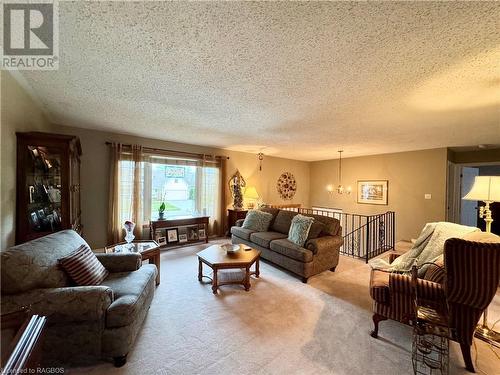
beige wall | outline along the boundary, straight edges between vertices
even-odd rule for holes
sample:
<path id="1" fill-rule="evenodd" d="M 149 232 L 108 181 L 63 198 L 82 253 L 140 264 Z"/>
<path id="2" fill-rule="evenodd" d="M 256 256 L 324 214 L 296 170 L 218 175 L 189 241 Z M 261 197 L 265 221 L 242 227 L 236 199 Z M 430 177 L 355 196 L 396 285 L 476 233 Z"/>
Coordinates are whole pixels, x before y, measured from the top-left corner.
<path id="1" fill-rule="evenodd" d="M 107 215 L 108 201 L 108 176 L 109 172 L 108 153 L 108 147 L 104 142 L 111 141 L 125 143 L 136 143 L 144 146 L 174 150 L 215 154 L 229 156 L 227 167 L 228 176 L 235 172 L 237 167 L 249 186 L 254 185 L 264 201 L 268 203 L 285 203 L 279 197 L 275 187 L 278 178 L 282 172 L 288 171 L 294 174 L 298 183 L 298 187 L 296 195 L 292 202 L 301 204 L 305 206 L 309 206 L 309 164 L 305 162 L 269 157 L 264 158 L 262 171 L 258 171 L 258 160 L 256 155 L 252 154 L 163 141 L 136 137 L 127 135 L 54 125 L 54 131 L 58 133 L 75 135 L 80 137 L 82 148 L 81 187 L 82 213 L 82 222 L 84 226 L 84 238 L 94 247 L 100 247 L 106 244 Z M 228 193 L 228 205 L 232 202 Z"/>
<path id="2" fill-rule="evenodd" d="M 0 249 L 3 250 L 14 244 L 15 236 L 16 166 L 16 132 L 37 131 L 50 131 L 50 124 L 42 112 L 32 99 L 9 73 L 5 71 L 0 71 L 1 89 L 1 123 L 0 142 L 1 146 L 0 181 L 0 195 L 1 199 L 0 210 Z"/>
<path id="3" fill-rule="evenodd" d="M 416 237 L 426 222 L 445 220 L 447 149 L 438 149 L 360 157 L 343 159 L 343 184 L 352 186 L 353 191 L 351 195 L 329 194 L 326 189 L 327 184 L 338 185 L 338 160 L 311 162 L 310 179 L 311 183 L 310 192 L 310 204 L 314 206 L 323 206 L 340 208 L 349 213 L 368 214 L 380 213 L 389 210 L 396 211 L 396 239 L 408 239 Z M 356 203 L 356 190 L 357 180 L 370 180 L 373 179 L 388 180 L 388 206 L 383 206 L 360 204 Z M 424 194 L 432 194 L 432 200 L 424 200 Z"/>

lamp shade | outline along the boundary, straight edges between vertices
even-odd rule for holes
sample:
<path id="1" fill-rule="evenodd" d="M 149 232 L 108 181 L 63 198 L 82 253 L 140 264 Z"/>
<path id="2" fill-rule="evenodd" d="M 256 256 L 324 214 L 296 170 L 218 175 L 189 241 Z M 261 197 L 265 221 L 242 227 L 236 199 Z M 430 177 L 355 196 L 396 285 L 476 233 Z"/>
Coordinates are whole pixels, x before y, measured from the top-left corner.
<path id="1" fill-rule="evenodd" d="M 259 196 L 255 187 L 251 186 L 249 187 L 247 187 L 244 192 L 244 198 L 247 199 L 253 199 L 255 200 L 259 198 Z"/>
<path id="2" fill-rule="evenodd" d="M 466 200 L 496 202 L 500 202 L 500 176 L 476 176 L 473 185 L 471 189 L 462 199 Z"/>

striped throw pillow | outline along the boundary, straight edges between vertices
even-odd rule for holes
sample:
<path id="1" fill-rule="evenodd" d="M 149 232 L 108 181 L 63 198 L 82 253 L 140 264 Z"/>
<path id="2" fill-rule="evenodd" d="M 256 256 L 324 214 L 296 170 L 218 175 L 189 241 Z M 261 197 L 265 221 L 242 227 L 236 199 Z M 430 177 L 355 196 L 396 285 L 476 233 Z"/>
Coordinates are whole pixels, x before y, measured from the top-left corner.
<path id="1" fill-rule="evenodd" d="M 107 277 L 109 273 L 103 265 L 99 261 L 95 255 L 87 245 L 82 244 L 79 248 L 68 255 L 58 260 L 60 264 L 63 268 L 75 282 L 77 285 L 82 286 L 99 285 Z"/>

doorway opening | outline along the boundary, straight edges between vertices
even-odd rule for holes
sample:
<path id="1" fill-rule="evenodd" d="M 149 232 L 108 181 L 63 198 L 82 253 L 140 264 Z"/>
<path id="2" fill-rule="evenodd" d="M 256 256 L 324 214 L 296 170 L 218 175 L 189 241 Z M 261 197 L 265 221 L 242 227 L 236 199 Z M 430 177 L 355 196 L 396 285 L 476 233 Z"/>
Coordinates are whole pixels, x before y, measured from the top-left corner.
<path id="1" fill-rule="evenodd" d="M 461 198 L 468 193 L 472 186 L 476 176 L 500 176 L 500 163 L 488 163 L 482 164 L 478 163 L 468 164 L 459 164 L 448 162 L 447 206 L 447 221 L 465 225 L 477 227 L 483 231 L 485 230 L 485 221 L 479 218 L 478 206 L 485 205 L 481 202 L 464 200 Z M 500 202 L 493 202 L 490 206 L 494 220 L 492 224 L 491 232 L 500 235 Z"/>

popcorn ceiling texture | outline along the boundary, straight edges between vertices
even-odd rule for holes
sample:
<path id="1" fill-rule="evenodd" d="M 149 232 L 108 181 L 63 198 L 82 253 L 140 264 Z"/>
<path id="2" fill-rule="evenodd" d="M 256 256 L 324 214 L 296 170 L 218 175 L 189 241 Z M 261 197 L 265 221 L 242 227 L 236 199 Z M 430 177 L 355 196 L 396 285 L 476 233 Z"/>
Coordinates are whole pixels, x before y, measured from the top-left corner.
<path id="1" fill-rule="evenodd" d="M 264 153 L 301 160 L 335 159 L 338 148 L 344 148 L 346 157 L 449 146 L 500 143 L 499 93 L 500 69 L 499 3 L 491 2 L 278 3 L 208 2 L 60 2 L 60 70 L 54 71 L 22 72 L 25 78 L 47 110 L 53 122 L 64 125 L 105 130 L 173 141 Z"/>

